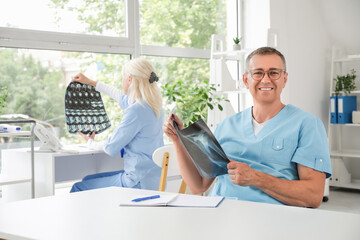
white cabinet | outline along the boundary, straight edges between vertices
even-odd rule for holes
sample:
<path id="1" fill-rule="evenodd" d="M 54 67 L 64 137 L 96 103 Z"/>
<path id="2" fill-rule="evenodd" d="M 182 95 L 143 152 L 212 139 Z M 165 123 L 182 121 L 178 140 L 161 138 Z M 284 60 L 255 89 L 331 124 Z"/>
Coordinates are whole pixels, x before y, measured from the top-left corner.
<path id="1" fill-rule="evenodd" d="M 216 89 L 216 95 L 222 95 L 231 101 L 229 102 L 222 102 L 223 110 L 222 112 L 216 107 L 212 110 L 209 109 L 208 114 L 208 119 L 207 124 L 213 132 L 216 128 L 217 124 L 221 122 L 225 118 L 244 109 L 245 95 L 248 91 L 245 88 L 242 82 L 242 77 L 241 77 L 245 70 L 245 59 L 250 50 L 229 51 L 225 51 L 225 37 L 218 35 L 212 35 L 211 55 L 210 64 L 210 84 L 214 84 Z"/>
<path id="2" fill-rule="evenodd" d="M 328 132 L 330 153 L 332 164 L 332 169 L 333 173 L 330 179 L 330 186 L 343 187 L 343 188 L 360 189 L 360 124 L 332 124 L 329 116 Z M 334 96 L 335 94 L 334 90 L 335 88 L 333 79 L 338 75 L 347 75 L 352 69 L 356 70 L 357 77 L 356 80 L 357 89 L 349 94 L 351 96 L 357 96 L 357 105 L 359 111 L 360 89 L 359 79 L 360 69 L 360 55 L 351 55 L 341 54 L 335 47 L 332 52 L 331 70 L 330 96 Z"/>
<path id="3" fill-rule="evenodd" d="M 21 179 L 25 180 L 30 178 L 29 170 L 34 169 L 34 180 L 35 187 L 34 198 L 54 195 L 55 191 L 55 183 L 78 180 L 81 179 L 87 175 L 102 172 L 106 172 L 115 171 L 123 169 L 123 160 L 119 154 L 113 157 L 109 156 L 103 150 L 92 150 L 82 145 L 65 146 L 75 152 L 41 152 L 35 151 L 35 162 L 33 166 L 30 165 L 31 153 L 28 149 L 23 148 L 2 150 L 2 157 L 3 173 L 9 176 L 16 176 Z M 3 198 L 4 202 L 9 202 L 28 199 L 31 197 L 29 183 L 14 184 L 3 187 Z"/>
<path id="4" fill-rule="evenodd" d="M 29 167 L 26 176 L 17 174 L 8 174 L 4 173 L 0 174 L 0 186 L 14 185 L 18 185 L 22 183 L 31 182 L 31 189 L 29 189 L 33 199 L 35 196 L 35 190 L 34 167 L 34 128 L 37 123 L 33 120 L 10 120 L 8 121 L 0 121 L 0 124 L 22 124 L 31 123 L 31 130 L 29 131 L 10 132 L 0 133 L 0 138 L 17 138 L 22 137 L 30 138 L 30 142 L 31 146 L 29 154 L 29 159 L 28 163 Z M 23 171 L 18 168 L 16 172 Z M 3 170 L 2 168 L 2 172 L 4 172 Z"/>

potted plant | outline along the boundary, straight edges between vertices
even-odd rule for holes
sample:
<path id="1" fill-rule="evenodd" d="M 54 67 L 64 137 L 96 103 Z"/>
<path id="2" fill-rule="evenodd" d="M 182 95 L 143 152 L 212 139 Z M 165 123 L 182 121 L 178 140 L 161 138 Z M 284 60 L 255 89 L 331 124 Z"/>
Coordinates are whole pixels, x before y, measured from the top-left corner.
<path id="1" fill-rule="evenodd" d="M 342 90 L 345 95 L 352 93 L 350 92 L 356 89 L 355 81 L 356 77 L 355 73 L 357 72 L 353 69 L 352 69 L 350 74 L 344 75 L 343 76 L 339 75 L 338 74 L 336 78 L 334 78 L 335 84 L 335 95 L 338 96 Z"/>
<path id="2" fill-rule="evenodd" d="M 233 39 L 234 42 L 233 49 L 234 50 L 236 51 L 241 50 L 241 46 L 240 43 L 242 39 L 242 37 L 238 38 L 238 37 L 234 38 Z"/>
<path id="3" fill-rule="evenodd" d="M 166 97 L 166 104 L 173 107 L 175 109 L 174 113 L 180 117 L 186 127 L 198 120 L 202 117 L 206 122 L 208 108 L 213 109 L 217 106 L 220 111 L 224 110 L 221 104 L 222 101 L 230 102 L 227 98 L 215 94 L 215 89 L 213 85 L 208 83 L 208 81 L 185 81 L 182 79 L 178 80 L 169 82 L 162 86 L 164 97 Z"/>

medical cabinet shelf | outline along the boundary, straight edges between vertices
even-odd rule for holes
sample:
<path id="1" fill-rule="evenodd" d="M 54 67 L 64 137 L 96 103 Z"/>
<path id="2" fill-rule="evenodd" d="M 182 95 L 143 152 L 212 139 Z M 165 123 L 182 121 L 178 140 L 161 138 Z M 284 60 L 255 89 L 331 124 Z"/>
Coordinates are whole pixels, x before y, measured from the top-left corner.
<path id="1" fill-rule="evenodd" d="M 31 182 L 31 178 L 10 177 L 0 176 L 0 186 L 3 185 L 7 185 L 20 183 Z"/>
<path id="2" fill-rule="evenodd" d="M 0 137 L 28 137 L 32 134 L 31 133 L 30 131 L 18 131 L 20 132 L 4 133 L 0 133 Z"/>
<path id="3" fill-rule="evenodd" d="M 6 176 L 0 175 L 0 186 L 30 182 L 31 184 L 31 195 L 33 199 L 35 196 L 35 189 L 34 168 L 34 130 L 36 123 L 36 121 L 32 120 L 0 120 L 0 124 L 25 124 L 30 123 L 31 125 L 31 131 L 4 132 L 0 133 L 0 138 L 5 138 L 3 137 L 12 138 L 20 138 L 18 137 L 30 138 L 31 152 L 31 169 L 30 178 L 19 177 L 13 176 Z"/>
<path id="4" fill-rule="evenodd" d="M 360 141 L 360 137 L 356 137 L 360 135 L 360 124 L 355 124 L 351 123 L 345 124 L 332 124 L 330 120 L 330 113 L 329 115 L 328 134 L 330 151 L 330 155 L 332 163 L 332 175 L 330 179 L 330 186 L 354 189 L 360 189 L 360 172 L 354 172 L 359 169 L 360 153 L 360 146 L 356 143 Z M 329 96 L 335 96 L 335 88 L 334 79 L 338 75 L 345 75 L 350 73 L 351 69 L 355 69 L 357 73 L 360 71 L 360 55 L 346 55 L 338 49 L 334 48 L 332 50 L 331 70 L 330 75 L 330 89 Z M 358 84 L 355 91 L 351 91 L 349 95 L 356 96 L 359 103 L 360 97 L 360 88 Z M 344 95 L 344 92 L 340 92 L 339 95 Z M 357 80 L 359 79 L 357 75 Z"/>
<path id="5" fill-rule="evenodd" d="M 360 189 L 360 179 L 351 179 L 351 181 L 347 183 L 339 183 L 335 181 L 335 182 L 331 184 L 331 186 L 344 188 L 353 189 Z"/>
<path id="6" fill-rule="evenodd" d="M 209 83 L 215 87 L 214 95 L 221 95 L 226 97 L 230 102 L 225 101 L 221 103 L 224 111 L 220 111 L 218 108 L 208 109 L 208 118 L 207 123 L 210 129 L 214 131 L 220 122 L 227 117 L 244 109 L 245 107 L 245 99 L 248 92 L 243 83 L 241 78 L 242 74 L 245 70 L 245 59 L 252 49 L 248 49 L 225 51 L 225 37 L 220 35 L 212 35 L 211 41 L 210 74 L 210 79 Z"/>
<path id="7" fill-rule="evenodd" d="M 227 60 L 242 61 L 244 60 L 244 56 L 249 53 L 250 50 L 246 49 L 242 50 L 234 51 L 226 51 L 212 52 L 211 54 L 212 59 L 223 58 Z"/>

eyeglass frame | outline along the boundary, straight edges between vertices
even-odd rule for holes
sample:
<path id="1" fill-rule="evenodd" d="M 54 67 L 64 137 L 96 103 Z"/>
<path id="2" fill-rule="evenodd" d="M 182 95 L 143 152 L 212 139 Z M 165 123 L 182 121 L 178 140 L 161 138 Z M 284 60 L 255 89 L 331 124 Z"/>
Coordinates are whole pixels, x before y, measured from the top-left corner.
<path id="1" fill-rule="evenodd" d="M 281 78 L 281 74 L 282 72 L 286 73 L 286 70 L 282 69 L 274 68 L 270 68 L 269 70 L 265 71 L 262 69 L 256 69 L 248 71 L 245 73 L 249 73 L 251 77 L 254 81 L 259 81 L 263 80 L 264 76 L 265 78 L 265 73 L 266 73 L 269 79 L 273 81 L 275 81 Z M 263 75 L 261 79 L 257 80 L 253 78 L 252 73 L 255 71 L 263 71 Z M 272 70 L 276 70 L 280 71 L 280 73 L 279 78 L 275 79 L 272 79 L 269 74 L 270 71 L 274 71 Z"/>

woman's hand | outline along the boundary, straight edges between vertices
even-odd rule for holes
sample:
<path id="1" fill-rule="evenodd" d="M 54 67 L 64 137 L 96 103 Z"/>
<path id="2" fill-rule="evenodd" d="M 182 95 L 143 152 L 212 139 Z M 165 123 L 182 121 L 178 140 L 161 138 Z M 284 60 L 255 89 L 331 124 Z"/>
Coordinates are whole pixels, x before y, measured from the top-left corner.
<path id="1" fill-rule="evenodd" d="M 74 76 L 73 80 L 77 82 L 78 82 L 89 85 L 96 87 L 97 82 L 92 80 L 88 78 L 84 75 L 82 73 L 78 73 L 78 74 Z"/>
<path id="2" fill-rule="evenodd" d="M 166 135 L 174 142 L 178 140 L 179 139 L 177 134 L 173 125 L 173 115 L 177 124 L 179 129 L 181 130 L 184 128 L 183 125 L 182 121 L 174 114 L 170 114 L 170 115 L 167 121 L 163 125 L 163 130 Z"/>
<path id="3" fill-rule="evenodd" d="M 86 142 L 90 139 L 94 140 L 95 136 L 95 132 L 92 132 L 92 134 L 90 136 L 86 135 L 81 132 L 77 132 L 77 134 L 81 136 Z"/>

